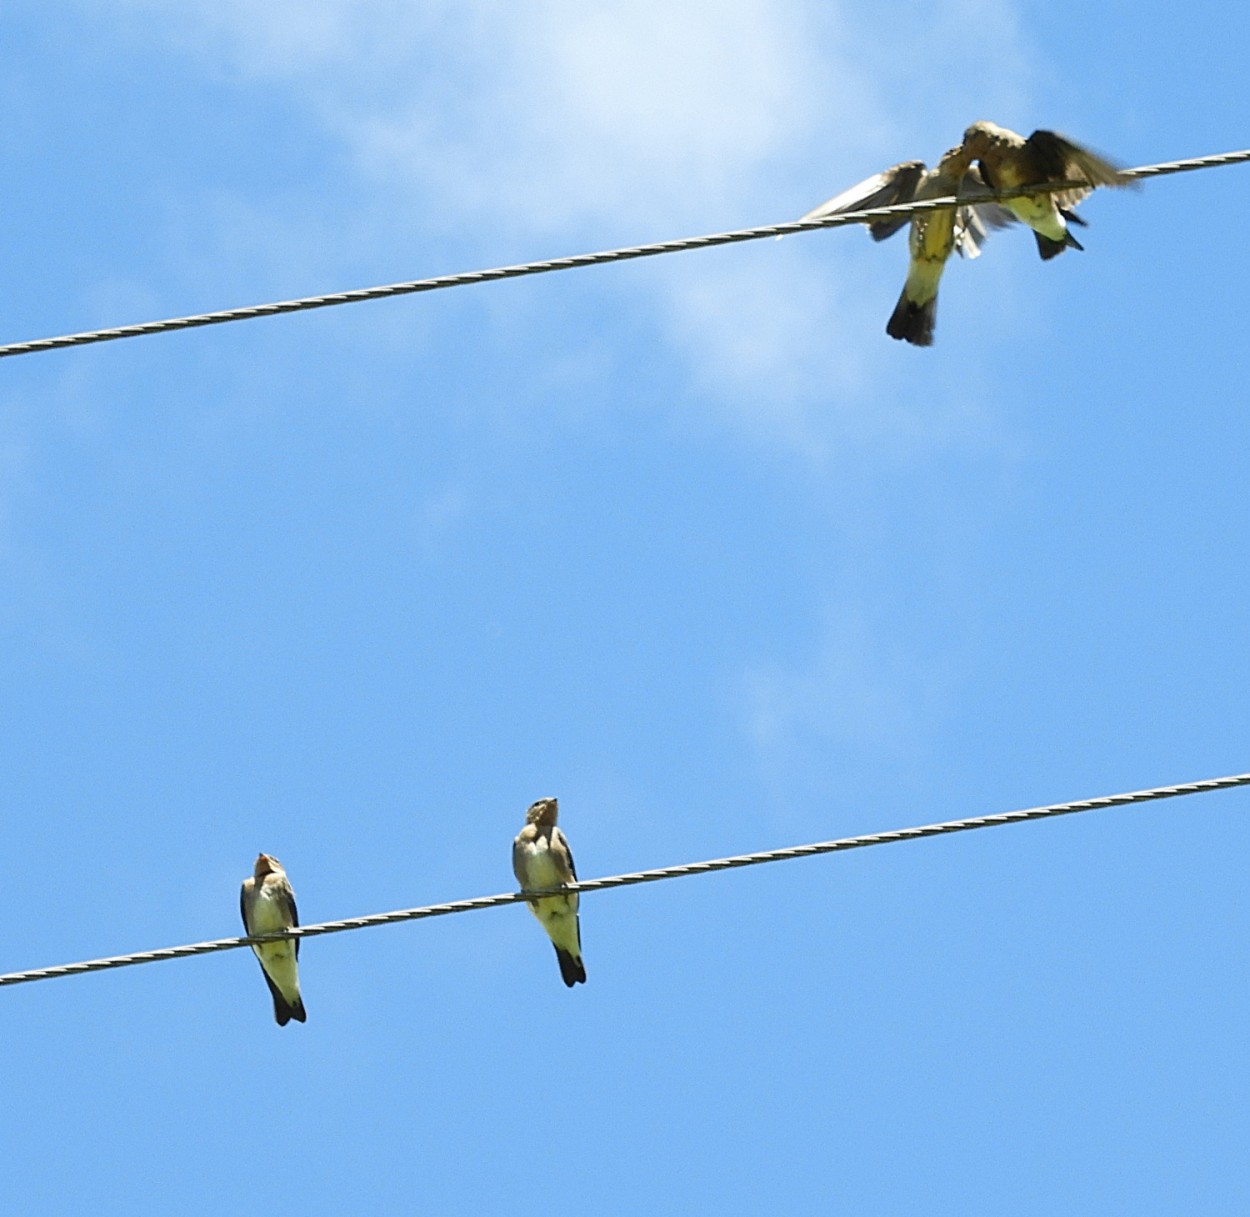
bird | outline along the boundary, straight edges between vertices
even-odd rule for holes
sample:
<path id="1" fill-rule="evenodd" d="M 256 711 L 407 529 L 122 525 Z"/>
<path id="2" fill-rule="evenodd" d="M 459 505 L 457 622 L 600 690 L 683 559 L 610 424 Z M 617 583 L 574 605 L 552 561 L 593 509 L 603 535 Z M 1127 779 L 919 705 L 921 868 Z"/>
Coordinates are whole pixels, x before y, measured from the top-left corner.
<path id="1" fill-rule="evenodd" d="M 875 241 L 883 241 L 909 224 L 910 263 L 905 286 L 885 329 L 890 337 L 920 346 L 933 345 L 938 287 L 947 260 L 954 250 L 969 258 L 977 257 L 989 230 L 1013 222 L 1014 218 L 996 203 L 988 202 L 865 222 Z M 973 192 L 983 192 L 985 185 L 963 145 L 945 152 L 933 170 L 918 160 L 902 162 L 852 187 L 804 215 L 803 220 Z"/>
<path id="2" fill-rule="evenodd" d="M 558 800 L 550 796 L 534 802 L 527 810 L 525 824 L 513 844 L 513 870 L 523 892 L 556 889 L 578 880 L 567 840 L 557 824 Z M 528 906 L 553 942 L 564 984 L 571 988 L 587 979 L 582 955 L 578 912 L 579 898 L 576 892 L 531 900 Z"/>
<path id="3" fill-rule="evenodd" d="M 261 852 L 256 861 L 253 875 L 243 881 L 240 901 L 242 918 L 247 936 L 260 936 L 299 926 L 298 915 L 293 891 L 282 865 L 275 857 Z M 299 986 L 297 960 L 299 952 L 299 938 L 252 945 L 259 961 L 274 1002 L 274 1017 L 279 1026 L 284 1026 L 293 1019 L 302 1023 L 306 1021 L 306 1013 Z"/>
<path id="4" fill-rule="evenodd" d="M 1087 225 L 1073 209 L 1098 186 L 1125 186 L 1131 184 L 1117 165 L 1050 130 L 1036 130 L 1027 138 L 986 120 L 972 124 L 964 134 L 962 146 L 971 160 L 975 160 L 986 185 L 995 190 L 1067 181 L 1088 183 L 1069 190 L 1028 195 L 1001 200 L 1002 206 L 1034 231 L 1040 257 L 1046 261 L 1059 255 L 1066 248 L 1084 249 L 1072 234 L 1070 225 Z"/>

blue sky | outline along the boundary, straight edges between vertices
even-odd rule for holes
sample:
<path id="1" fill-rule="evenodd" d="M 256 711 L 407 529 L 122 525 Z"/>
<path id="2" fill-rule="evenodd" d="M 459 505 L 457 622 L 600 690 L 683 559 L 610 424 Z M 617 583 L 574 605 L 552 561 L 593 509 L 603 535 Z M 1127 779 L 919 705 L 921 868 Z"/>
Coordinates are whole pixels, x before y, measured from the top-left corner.
<path id="1" fill-rule="evenodd" d="M 262 848 L 285 862 L 307 922 L 509 889 L 509 846 L 530 800 L 555 793 L 583 877 L 1247 770 L 1244 319 L 1250 171 L 1230 167 L 1089 199 L 1085 250 L 1041 265 L 1026 232 L 1006 232 L 944 280 L 935 348 L 914 351 L 882 332 L 904 276 L 905 248 L 847 230 L 0 362 L 0 676 L 5 971 L 236 933 L 238 886 Z M 1246 795 L 1236 792 L 586 897 L 582 914 L 588 984 L 567 992 L 543 934 L 521 907 L 315 940 L 302 953 L 308 1025 L 277 1029 L 256 963 L 243 951 L 0 992 L 7 1069 L 1 1131 L 11 1212 L 214 1215 L 269 1202 L 301 1215 L 500 1212 L 1243 1213 L 1248 1201 Z M 1197 0 L 1181 16 L 1136 5 L 648 0 L 627 4 L 250 0 L 4 5 L 0 342 L 792 218 L 899 159 L 937 157 L 974 119 L 1061 130 L 1130 165 L 1247 146 L 1246 12 Z"/>

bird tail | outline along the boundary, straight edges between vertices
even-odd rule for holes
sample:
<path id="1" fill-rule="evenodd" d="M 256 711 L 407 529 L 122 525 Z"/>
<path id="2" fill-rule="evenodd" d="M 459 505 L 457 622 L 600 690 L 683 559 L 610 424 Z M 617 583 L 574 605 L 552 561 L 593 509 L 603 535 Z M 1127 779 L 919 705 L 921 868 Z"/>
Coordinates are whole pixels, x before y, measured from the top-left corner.
<path id="1" fill-rule="evenodd" d="M 1039 254 L 1042 260 L 1049 260 L 1057 256 L 1069 247 L 1082 251 L 1084 247 L 1074 238 L 1070 230 L 1065 227 L 1064 240 L 1054 240 L 1035 231 L 1035 236 Z"/>
<path id="2" fill-rule="evenodd" d="M 301 1023 L 306 1022 L 306 1013 L 301 994 L 297 995 L 294 1002 L 290 1002 L 282 993 L 266 972 L 265 977 L 273 997 L 275 1022 L 280 1026 L 284 1026 L 292 1019 Z"/>
<path id="3" fill-rule="evenodd" d="M 583 960 L 579 957 L 575 957 L 568 951 L 556 945 L 555 948 L 563 981 L 570 988 L 579 983 L 586 983 L 586 973 Z"/>
<path id="4" fill-rule="evenodd" d="M 886 326 L 886 333 L 893 338 L 911 343 L 918 346 L 930 346 L 933 342 L 936 314 L 936 295 L 922 304 L 910 299 L 906 288 L 901 295 L 895 309 Z"/>

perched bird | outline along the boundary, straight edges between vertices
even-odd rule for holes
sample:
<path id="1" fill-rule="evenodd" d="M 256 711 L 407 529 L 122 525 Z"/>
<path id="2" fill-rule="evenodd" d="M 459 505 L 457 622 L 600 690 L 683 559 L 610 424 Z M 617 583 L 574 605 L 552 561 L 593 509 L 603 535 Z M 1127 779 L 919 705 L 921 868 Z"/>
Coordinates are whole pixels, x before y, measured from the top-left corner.
<path id="1" fill-rule="evenodd" d="M 1002 206 L 1034 231 L 1041 259 L 1052 259 L 1068 247 L 1083 249 L 1070 230 L 1069 224 L 1086 225 L 1072 209 L 1098 186 L 1124 186 L 1130 184 L 1117 166 L 1052 131 L 1036 130 L 1027 138 L 990 122 L 976 122 L 965 131 L 962 147 L 969 158 L 976 161 L 986 185 L 995 190 L 1066 181 L 1084 182 L 1088 185 L 1064 191 L 1027 195 L 1002 200 Z"/>
<path id="2" fill-rule="evenodd" d="M 989 229 L 1013 222 L 1013 217 L 996 203 L 983 203 L 867 222 L 872 239 L 882 241 L 910 224 L 910 265 L 904 289 L 886 328 L 888 335 L 923 347 L 933 343 L 938 287 L 948 258 L 954 250 L 969 258 L 977 257 Z M 841 193 L 804 216 L 803 220 L 985 190 L 981 176 L 971 165 L 971 156 L 963 146 L 947 151 L 932 171 L 919 161 L 903 162 Z"/>
<path id="3" fill-rule="evenodd" d="M 254 874 L 243 882 L 241 894 L 241 913 L 247 936 L 259 936 L 295 927 L 299 924 L 294 894 L 280 861 L 262 852 L 256 860 Z M 306 1021 L 306 1012 L 300 995 L 297 964 L 299 938 L 252 945 L 273 997 L 275 1021 L 284 1026 L 292 1019 L 302 1023 Z"/>
<path id="4" fill-rule="evenodd" d="M 525 825 L 513 843 L 513 870 L 523 892 L 561 888 L 577 879 L 573 859 L 565 836 L 557 825 L 558 803 L 557 798 L 543 798 L 532 804 L 527 811 Z M 578 910 L 579 896 L 574 892 L 530 901 L 528 906 L 544 928 L 554 945 L 564 983 L 570 987 L 587 979 L 582 958 Z"/>

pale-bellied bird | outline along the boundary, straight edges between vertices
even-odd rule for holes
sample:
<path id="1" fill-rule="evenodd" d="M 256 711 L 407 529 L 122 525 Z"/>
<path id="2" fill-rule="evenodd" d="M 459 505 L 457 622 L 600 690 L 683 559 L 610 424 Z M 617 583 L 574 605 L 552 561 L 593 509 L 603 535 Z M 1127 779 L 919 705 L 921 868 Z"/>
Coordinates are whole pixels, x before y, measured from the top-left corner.
<path id="1" fill-rule="evenodd" d="M 904 288 L 886 329 L 890 336 L 922 347 L 933 344 L 938 289 L 947 259 L 956 251 L 969 258 L 976 258 L 989 230 L 1012 222 L 1013 217 L 995 203 L 982 203 L 938 209 L 917 214 L 865 222 L 873 239 L 881 242 L 909 224 L 910 264 Z M 919 161 L 903 162 L 846 190 L 803 216 L 803 220 L 973 192 L 984 193 L 985 185 L 976 169 L 971 167 L 971 156 L 962 146 L 946 152 L 932 171 Z"/>
<path id="2" fill-rule="evenodd" d="M 972 124 L 965 133 L 962 147 L 969 158 L 976 161 L 987 187 L 997 190 L 1067 181 L 1087 183 L 1067 190 L 1020 196 L 1001 200 L 1001 205 L 1034 231 L 1039 253 L 1043 260 L 1054 258 L 1066 248 L 1084 249 L 1071 233 L 1069 224 L 1086 225 L 1072 209 L 1098 186 L 1125 186 L 1131 184 L 1116 165 L 1053 131 L 1036 130 L 1027 138 L 986 120 Z"/>
<path id="3" fill-rule="evenodd" d="M 260 936 L 299 926 L 298 915 L 293 891 L 279 860 L 262 852 L 256 860 L 254 874 L 243 882 L 241 894 L 241 913 L 247 937 Z M 299 938 L 252 945 L 274 1001 L 274 1018 L 279 1025 L 285 1025 L 293 1019 L 302 1023 L 307 1019 L 299 988 L 298 969 Z"/>
<path id="4" fill-rule="evenodd" d="M 557 825 L 558 803 L 557 798 L 543 798 L 532 804 L 527 812 L 525 825 L 515 839 L 513 849 L 513 870 L 523 892 L 558 889 L 577 880 L 572 855 L 563 833 Z M 542 925 L 553 943 L 564 982 L 569 987 L 586 981 L 586 971 L 582 960 L 577 892 L 539 898 L 529 902 L 530 910 Z"/>

